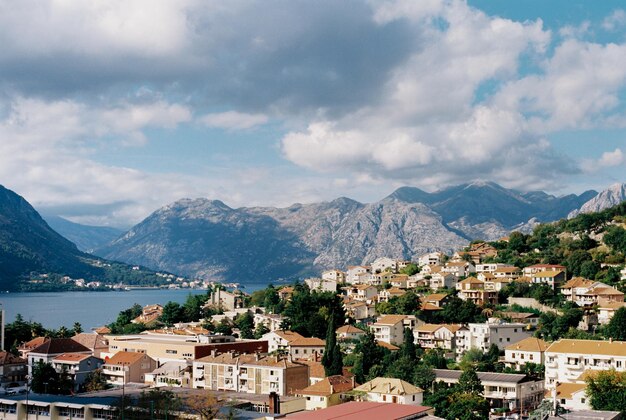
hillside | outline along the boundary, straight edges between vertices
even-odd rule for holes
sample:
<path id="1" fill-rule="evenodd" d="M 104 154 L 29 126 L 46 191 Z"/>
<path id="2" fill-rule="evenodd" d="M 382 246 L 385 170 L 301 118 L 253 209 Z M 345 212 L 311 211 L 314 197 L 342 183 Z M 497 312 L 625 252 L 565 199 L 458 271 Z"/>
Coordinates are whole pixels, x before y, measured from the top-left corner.
<path id="1" fill-rule="evenodd" d="M 183 199 L 158 210 L 117 240 L 94 252 L 103 257 L 195 277 L 242 282 L 306 276 L 330 267 L 343 268 L 349 265 L 366 264 L 383 255 L 401 259 L 413 259 L 429 251 L 453 252 L 476 238 L 491 240 L 508 235 L 510 231 L 533 219 L 533 224 L 556 215 L 564 217 L 597 193 L 591 191 L 578 196 L 555 197 L 541 192 L 524 194 L 492 183 L 472 183 L 431 193 L 404 186 L 379 202 L 364 204 L 344 197 L 326 203 L 296 204 L 286 208 L 261 207 L 233 209 L 221 202 L 204 199 Z"/>
<path id="2" fill-rule="evenodd" d="M 51 215 L 42 215 L 44 219 L 52 229 L 75 244 L 79 250 L 86 252 L 90 252 L 95 249 L 105 245 L 122 235 L 125 232 L 116 228 L 84 225 L 72 222 L 62 217 Z"/>

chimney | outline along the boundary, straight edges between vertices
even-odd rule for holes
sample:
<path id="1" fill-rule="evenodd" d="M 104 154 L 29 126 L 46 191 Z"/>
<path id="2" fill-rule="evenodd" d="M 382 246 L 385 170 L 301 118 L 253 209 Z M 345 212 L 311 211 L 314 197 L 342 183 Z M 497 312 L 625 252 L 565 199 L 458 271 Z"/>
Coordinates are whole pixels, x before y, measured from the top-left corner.
<path id="1" fill-rule="evenodd" d="M 613 338 L 611 337 L 609 337 L 609 342 L 612 343 L 613 342 Z"/>
<path id="2" fill-rule="evenodd" d="M 280 414 L 280 402 L 278 394 L 276 392 L 272 391 L 269 395 L 269 414 Z"/>
<path id="3" fill-rule="evenodd" d="M 387 393 L 390 394 L 391 392 L 391 383 L 389 383 L 391 382 L 387 383 Z"/>
<path id="4" fill-rule="evenodd" d="M 331 381 L 329 379 L 330 387 L 330 393 L 333 394 L 334 394 L 334 387 Z"/>
<path id="5" fill-rule="evenodd" d="M 259 353 L 257 350 L 255 353 L 255 360 L 258 361 L 259 361 L 260 357 Z"/>
<path id="6" fill-rule="evenodd" d="M 211 355 L 212 357 L 216 357 L 217 353 L 217 351 L 214 347 L 211 351 Z"/>

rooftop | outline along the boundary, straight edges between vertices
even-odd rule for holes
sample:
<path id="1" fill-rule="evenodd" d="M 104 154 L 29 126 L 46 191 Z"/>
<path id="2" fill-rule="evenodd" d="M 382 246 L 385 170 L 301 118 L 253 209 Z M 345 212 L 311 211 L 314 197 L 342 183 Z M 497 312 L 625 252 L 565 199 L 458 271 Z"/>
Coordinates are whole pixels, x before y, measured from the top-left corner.
<path id="1" fill-rule="evenodd" d="M 319 410 L 297 413 L 287 416 L 287 418 L 301 419 L 322 420 L 340 419 L 345 420 L 378 420 L 382 419 L 391 420 L 397 420 L 407 418 L 414 418 L 420 414 L 430 411 L 431 407 L 387 403 L 365 402 L 358 402 L 354 401 Z"/>
<path id="2" fill-rule="evenodd" d="M 591 340 L 561 339 L 551 344 L 546 350 L 546 352 L 555 353 L 592 354 L 599 354 L 626 357 L 626 341 L 611 341 Z"/>
<path id="3" fill-rule="evenodd" d="M 508 346 L 504 349 L 507 350 L 527 351 L 536 352 L 544 352 L 549 345 L 543 340 L 533 337 L 528 337 L 518 342 Z"/>
<path id="4" fill-rule="evenodd" d="M 411 395 L 424 392 L 422 389 L 400 379 L 394 378 L 378 377 L 362 385 L 359 386 L 354 390 L 359 391 L 391 395 Z"/>
<path id="5" fill-rule="evenodd" d="M 530 379 L 526 374 L 510 374 L 486 372 L 477 372 L 477 375 L 481 382 L 519 383 L 528 382 Z M 461 370 L 433 369 L 436 376 L 436 380 L 442 380 L 446 379 L 459 381 L 458 380 L 463 372 Z"/>

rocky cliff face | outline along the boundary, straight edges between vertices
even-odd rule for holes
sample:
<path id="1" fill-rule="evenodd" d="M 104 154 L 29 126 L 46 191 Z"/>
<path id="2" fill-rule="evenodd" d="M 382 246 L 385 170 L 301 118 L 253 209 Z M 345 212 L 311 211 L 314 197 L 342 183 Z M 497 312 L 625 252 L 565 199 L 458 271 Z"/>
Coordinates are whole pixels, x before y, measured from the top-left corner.
<path id="1" fill-rule="evenodd" d="M 340 198 L 327 203 L 295 204 L 286 208 L 261 207 L 232 209 L 220 201 L 184 199 L 158 210 L 123 236 L 95 253 L 108 258 L 191 276 L 243 282 L 272 280 L 318 274 L 321 269 L 368 263 L 381 256 L 406 259 L 412 259 L 426 252 L 437 250 L 451 252 L 465 245 L 471 239 L 478 238 L 491 240 L 506 236 L 515 226 L 528 226 L 528 222 L 545 221 L 547 216 L 563 217 L 589 199 L 583 196 L 554 197 L 541 192 L 524 194 L 489 183 L 476 183 L 449 188 L 431 194 L 415 188 L 404 187 L 377 203 L 363 204 L 347 198 Z"/>
<path id="2" fill-rule="evenodd" d="M 569 213 L 568 217 L 571 218 L 577 216 L 578 214 L 596 212 L 612 207 L 626 200 L 626 183 L 618 183 L 612 185 L 607 189 L 601 192 L 586 202 L 579 208 Z"/>

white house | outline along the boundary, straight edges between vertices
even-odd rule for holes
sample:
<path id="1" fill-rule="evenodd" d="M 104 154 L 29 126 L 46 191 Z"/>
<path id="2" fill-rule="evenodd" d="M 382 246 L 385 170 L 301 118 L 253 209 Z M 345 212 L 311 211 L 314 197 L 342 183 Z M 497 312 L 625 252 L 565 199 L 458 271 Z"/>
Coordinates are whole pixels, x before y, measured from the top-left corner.
<path id="1" fill-rule="evenodd" d="M 282 350 L 287 351 L 290 342 L 299 339 L 304 338 L 303 336 L 295 332 L 287 330 L 274 330 L 276 331 L 271 331 L 263 335 L 261 339 L 268 342 L 268 352 L 270 353 L 274 352 L 278 350 Z"/>
<path id="2" fill-rule="evenodd" d="M 316 292 L 337 292 L 337 280 L 332 280 L 316 278 L 310 278 L 305 280 L 305 282 L 311 291 Z"/>
<path id="3" fill-rule="evenodd" d="M 346 278 L 346 273 L 340 270 L 334 269 L 330 270 L 327 270 L 322 273 L 322 279 L 327 280 L 334 281 L 337 283 L 341 283 L 345 282 Z"/>
<path id="4" fill-rule="evenodd" d="M 472 348 L 477 348 L 483 351 L 487 352 L 493 343 L 501 350 L 510 345 L 532 336 L 532 334 L 525 329 L 525 325 L 520 323 L 505 323 L 498 319 L 491 318 L 485 323 L 469 323 L 466 330 L 459 330 L 456 339 L 456 351 L 458 356 L 462 355 L 463 353 Z"/>
<path id="5" fill-rule="evenodd" d="M 360 279 L 360 275 L 364 274 L 371 273 L 371 267 L 367 266 L 349 266 L 346 272 L 346 282 L 350 284 L 355 284 L 359 283 Z"/>
<path id="6" fill-rule="evenodd" d="M 380 257 L 375 260 L 371 265 L 371 269 L 373 273 L 381 273 L 385 271 L 390 271 L 393 273 L 397 272 L 398 268 L 398 262 L 394 259 L 386 257 Z"/>
<path id="7" fill-rule="evenodd" d="M 626 371 L 626 341 L 614 341 L 562 339 L 551 344 L 545 351 L 545 366 L 546 388 L 554 388 L 556 383 L 576 383 L 581 381 L 581 376 L 584 372 L 591 371 L 614 369 L 621 372 Z"/>
<path id="8" fill-rule="evenodd" d="M 400 379 L 394 378 L 378 377 L 354 389 L 365 394 L 367 401 L 374 402 L 399 404 L 421 406 L 423 401 L 423 391 L 422 389 Z"/>
<path id="9" fill-rule="evenodd" d="M 544 364 L 544 354 L 548 346 L 546 342 L 540 339 L 533 337 L 529 337 L 505 347 L 505 362 L 506 366 L 519 370 L 527 363 L 532 363 L 542 365 Z"/>
<path id="10" fill-rule="evenodd" d="M 417 323 L 415 316 L 409 315 L 384 315 L 378 319 L 375 323 L 370 326 L 375 336 L 376 340 L 396 345 L 401 345 L 404 340 L 404 329 L 407 328 L 414 329 Z"/>

